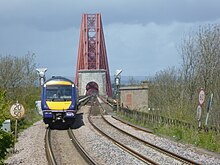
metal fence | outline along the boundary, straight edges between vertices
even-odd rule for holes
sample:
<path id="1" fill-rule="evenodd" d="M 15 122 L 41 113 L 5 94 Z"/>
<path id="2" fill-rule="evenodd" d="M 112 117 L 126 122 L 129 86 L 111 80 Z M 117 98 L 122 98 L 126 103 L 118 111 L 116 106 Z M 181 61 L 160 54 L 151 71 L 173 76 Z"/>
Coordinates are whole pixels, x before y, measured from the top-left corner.
<path id="1" fill-rule="evenodd" d="M 165 125 L 172 126 L 181 127 L 190 129 L 194 129 L 195 130 L 199 128 L 194 125 L 194 124 L 183 121 L 182 121 L 175 119 L 170 118 L 163 116 L 152 114 L 151 114 L 144 112 L 139 111 L 131 110 L 125 108 L 121 108 L 120 111 L 123 115 L 139 123 L 140 123 L 152 126 L 161 126 Z M 219 127 L 211 126 L 209 127 L 203 127 L 199 129 L 199 130 L 203 129 L 208 132 L 209 131 L 215 132 L 216 133 L 220 133 L 220 129 Z"/>

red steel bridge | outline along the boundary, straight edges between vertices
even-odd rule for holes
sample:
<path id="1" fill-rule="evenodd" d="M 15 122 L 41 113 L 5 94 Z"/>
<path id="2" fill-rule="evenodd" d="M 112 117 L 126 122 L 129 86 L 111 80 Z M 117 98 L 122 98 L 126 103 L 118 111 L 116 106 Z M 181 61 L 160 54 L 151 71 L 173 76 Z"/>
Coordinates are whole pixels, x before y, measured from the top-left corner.
<path id="1" fill-rule="evenodd" d="M 82 22 L 80 32 L 80 38 L 79 42 L 78 55 L 76 72 L 75 83 L 78 87 L 80 95 L 89 94 L 95 94 L 112 96 L 112 91 L 108 63 L 104 35 L 101 18 L 101 13 L 95 14 L 82 14 Z"/>

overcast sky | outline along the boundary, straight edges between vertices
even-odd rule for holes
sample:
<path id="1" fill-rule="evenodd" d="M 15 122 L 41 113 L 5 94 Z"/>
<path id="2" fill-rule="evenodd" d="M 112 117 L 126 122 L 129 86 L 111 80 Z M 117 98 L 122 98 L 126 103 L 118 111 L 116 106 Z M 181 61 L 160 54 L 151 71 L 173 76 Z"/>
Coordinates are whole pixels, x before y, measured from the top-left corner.
<path id="1" fill-rule="evenodd" d="M 83 13 L 101 13 L 107 51 L 108 61 L 110 70 L 112 76 L 116 69 L 123 69 L 123 75 L 130 76 L 151 76 L 161 70 L 174 66 L 180 66 L 181 58 L 178 53 L 177 48 L 184 36 L 200 25 L 214 22 L 219 24 L 220 18 L 220 0 L 121 0 L 26 0 L 0 0 L 0 54 L 3 55 L 23 56 L 29 52 L 36 54 L 36 62 L 39 67 L 48 67 L 48 75 L 60 75 L 68 77 L 74 77 L 75 75 L 81 20 Z"/>

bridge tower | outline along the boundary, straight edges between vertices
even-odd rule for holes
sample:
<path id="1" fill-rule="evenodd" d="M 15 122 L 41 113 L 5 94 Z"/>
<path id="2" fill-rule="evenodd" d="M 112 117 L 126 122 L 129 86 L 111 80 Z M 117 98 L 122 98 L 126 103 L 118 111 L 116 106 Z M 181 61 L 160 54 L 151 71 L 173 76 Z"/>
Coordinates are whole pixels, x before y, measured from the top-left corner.
<path id="1" fill-rule="evenodd" d="M 106 50 L 105 43 L 104 35 L 101 18 L 101 14 L 97 13 L 98 14 L 82 14 L 82 22 L 80 32 L 80 36 L 78 54 L 76 73 L 75 82 L 78 87 L 79 91 L 79 95 L 82 95 L 95 93 L 101 95 L 105 95 L 112 96 L 112 91 L 108 63 Z"/>

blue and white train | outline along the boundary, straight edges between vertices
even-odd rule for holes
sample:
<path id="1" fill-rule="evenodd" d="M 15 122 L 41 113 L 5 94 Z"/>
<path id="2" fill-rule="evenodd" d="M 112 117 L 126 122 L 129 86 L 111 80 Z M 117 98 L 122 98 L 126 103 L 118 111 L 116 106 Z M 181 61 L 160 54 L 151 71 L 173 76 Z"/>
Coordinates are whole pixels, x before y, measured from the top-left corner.
<path id="1" fill-rule="evenodd" d="M 77 92 L 77 88 L 74 83 L 70 80 L 66 78 L 58 76 L 58 77 L 53 76 L 52 78 L 48 80 L 43 84 L 42 93 L 41 104 L 43 115 L 43 120 L 45 124 L 50 124 L 48 125 L 52 127 L 54 123 L 59 122 L 65 123 L 69 126 L 74 122 L 75 116 L 77 109 L 78 97 Z"/>

